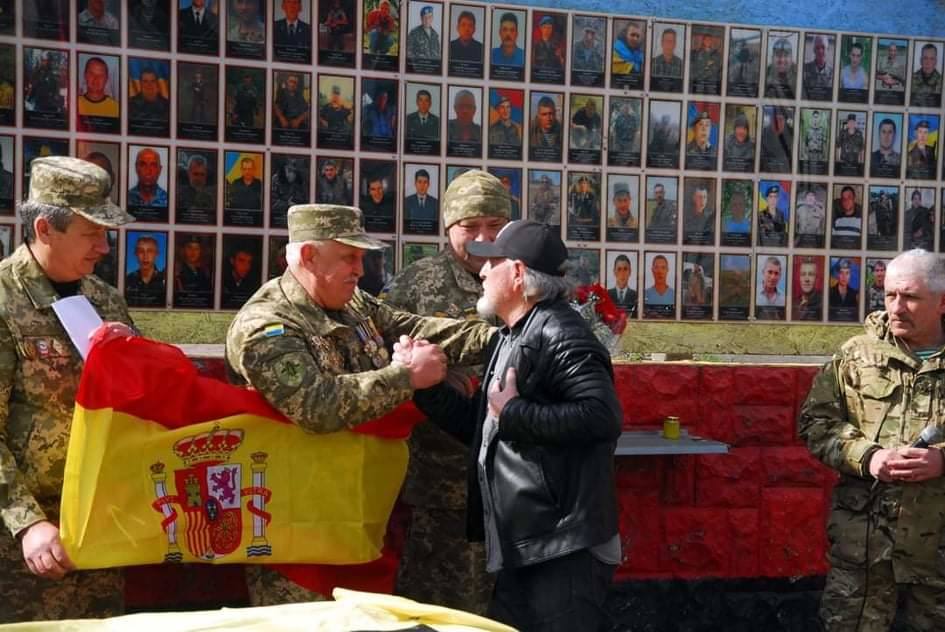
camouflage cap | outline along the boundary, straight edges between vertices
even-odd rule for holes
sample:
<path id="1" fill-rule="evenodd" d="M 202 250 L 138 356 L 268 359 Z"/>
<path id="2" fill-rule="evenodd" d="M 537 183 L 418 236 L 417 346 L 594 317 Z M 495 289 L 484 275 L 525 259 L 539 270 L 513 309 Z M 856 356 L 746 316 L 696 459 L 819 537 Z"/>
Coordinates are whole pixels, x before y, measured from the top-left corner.
<path id="1" fill-rule="evenodd" d="M 488 216 L 509 219 L 511 214 L 511 199 L 509 193 L 496 176 L 480 170 L 470 170 L 455 178 L 446 190 L 441 203 L 444 226 L 448 228 L 462 219 Z"/>
<path id="2" fill-rule="evenodd" d="M 289 242 L 294 242 L 332 240 L 361 249 L 379 250 L 387 247 L 384 243 L 368 236 L 363 228 L 361 211 L 354 207 L 324 204 L 304 204 L 291 206 L 288 211 Z"/>
<path id="3" fill-rule="evenodd" d="M 30 183 L 29 200 L 53 206 L 68 208 L 96 224 L 111 227 L 117 227 L 136 220 L 120 207 L 111 202 L 109 195 L 112 185 L 110 176 L 106 171 L 94 163 L 73 157 L 52 156 L 33 159 L 30 166 Z"/>

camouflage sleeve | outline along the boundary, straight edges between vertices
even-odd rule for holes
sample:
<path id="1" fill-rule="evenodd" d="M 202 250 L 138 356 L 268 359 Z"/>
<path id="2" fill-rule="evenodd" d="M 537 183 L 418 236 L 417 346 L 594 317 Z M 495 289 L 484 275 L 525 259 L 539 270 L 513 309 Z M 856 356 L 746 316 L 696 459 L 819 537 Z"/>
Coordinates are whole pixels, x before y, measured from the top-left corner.
<path id="1" fill-rule="evenodd" d="M 417 286 L 412 282 L 413 279 L 405 276 L 404 271 L 393 278 L 389 285 L 383 292 L 380 297 L 382 301 L 398 309 L 415 312 L 417 302 L 411 290 Z"/>
<path id="2" fill-rule="evenodd" d="M 299 426 L 310 432 L 325 433 L 347 429 L 385 414 L 414 395 L 408 372 L 404 367 L 388 366 L 378 370 L 338 375 L 327 374 L 319 367 L 301 335 L 288 329 L 281 336 L 267 337 L 260 329 L 246 337 L 232 359 L 236 369 L 268 402 Z"/>
<path id="3" fill-rule="evenodd" d="M 806 442 L 811 453 L 826 465 L 844 474 L 869 478 L 868 457 L 880 446 L 864 436 L 858 425 L 851 423 L 842 380 L 844 362 L 836 356 L 833 361 L 825 365 L 815 378 L 809 393 L 801 409 L 798 422 L 799 434 Z"/>
<path id="4" fill-rule="evenodd" d="M 17 359 L 13 337 L 5 323 L 0 322 L 0 515 L 5 525 L 14 536 L 27 527 L 46 518 L 45 514 L 27 487 L 20 473 L 14 457 L 7 445 L 8 431 L 9 403 L 16 373 Z"/>

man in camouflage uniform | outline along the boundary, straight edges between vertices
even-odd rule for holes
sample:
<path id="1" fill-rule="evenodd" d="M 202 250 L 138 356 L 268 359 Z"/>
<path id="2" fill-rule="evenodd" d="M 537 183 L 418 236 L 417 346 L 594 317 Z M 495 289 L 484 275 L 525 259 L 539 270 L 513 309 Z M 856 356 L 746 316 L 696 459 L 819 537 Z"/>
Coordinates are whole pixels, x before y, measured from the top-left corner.
<path id="1" fill-rule="evenodd" d="M 943 537 L 945 533 L 945 487 L 942 442 L 927 448 L 909 447 L 928 425 L 941 425 L 945 416 L 945 263 L 940 255 L 916 249 L 897 256 L 885 269 L 885 311 L 870 313 L 865 322 L 866 333 L 850 339 L 817 376 L 799 416 L 799 431 L 813 455 L 840 474 L 827 527 L 831 567 L 821 605 L 821 618 L 827 631 L 887 631 L 897 616 L 897 602 L 904 605 L 898 616 L 910 632 L 940 630 L 945 619 L 945 569 L 941 562 Z"/>
<path id="2" fill-rule="evenodd" d="M 438 383 L 446 377 L 446 362 L 475 366 L 494 331 L 487 323 L 435 318 L 424 318 L 390 307 L 357 288 L 365 251 L 383 249 L 385 244 L 364 234 L 360 212 L 357 208 L 331 205 L 296 205 L 288 211 L 289 243 L 287 249 L 287 272 L 263 285 L 234 317 L 226 337 L 226 360 L 228 375 L 233 383 L 252 386 L 290 420 L 309 432 L 336 432 L 382 416 L 413 397 L 414 390 Z M 266 605 L 314 600 L 322 597 L 291 582 L 274 570 L 260 565 L 247 565 L 246 574 L 252 605 Z M 391 363 L 389 351 L 402 336 L 429 340 L 421 356 L 409 364 Z"/>
<path id="3" fill-rule="evenodd" d="M 838 151 L 837 156 L 837 161 L 844 164 L 853 165 L 863 162 L 864 156 L 865 140 L 862 131 L 857 128 L 857 119 L 855 114 L 851 113 L 847 116 L 845 127 L 837 134 L 836 145 Z"/>
<path id="4" fill-rule="evenodd" d="M 58 525 L 61 490 L 74 403 L 83 361 L 50 305 L 62 297 L 83 295 L 112 329 L 132 334 L 127 306 L 117 291 L 92 274 L 95 263 L 109 252 L 107 230 L 134 220 L 109 200 L 111 177 L 99 166 L 71 157 L 36 158 L 31 164 L 30 198 L 19 207 L 26 242 L 0 264 L 0 515 L 6 528 L 0 534 L 0 622 L 114 616 L 123 610 L 123 577 L 119 569 L 75 572 L 60 539 Z"/>
<path id="5" fill-rule="evenodd" d="M 465 518 L 468 448 L 433 423 L 425 423 L 415 429 L 409 442 L 411 456 L 402 499 L 412 507 L 411 523 L 398 577 L 397 593 L 420 601 L 485 614 L 494 580 L 487 572 L 482 543 L 468 543 L 465 534 Z M 478 275 L 484 261 L 467 253 L 466 245 L 477 240 L 493 241 L 510 216 L 510 197 L 497 177 L 474 169 L 457 177 L 449 186 L 442 201 L 443 220 L 451 246 L 434 256 L 419 260 L 399 273 L 392 282 L 385 299 L 390 304 L 413 313 L 456 318 L 477 318 L 476 304 L 482 294 L 482 282 Z M 469 377 L 481 374 L 481 366 L 467 373 Z"/>

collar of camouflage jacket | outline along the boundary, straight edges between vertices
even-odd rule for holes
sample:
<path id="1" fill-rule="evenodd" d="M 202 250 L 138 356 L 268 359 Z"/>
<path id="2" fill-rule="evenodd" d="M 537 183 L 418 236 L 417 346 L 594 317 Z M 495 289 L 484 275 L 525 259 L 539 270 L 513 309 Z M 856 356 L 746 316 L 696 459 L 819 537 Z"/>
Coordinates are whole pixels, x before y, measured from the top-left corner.
<path id="1" fill-rule="evenodd" d="M 478 295 L 482 295 L 482 284 L 474 275 L 464 268 L 453 251 L 452 247 L 447 246 L 447 248 L 440 252 L 437 256 L 448 265 L 453 274 L 459 288 L 465 291 Z"/>
<path id="2" fill-rule="evenodd" d="M 884 311 L 869 313 L 864 322 L 864 328 L 868 336 L 887 343 L 873 350 L 882 353 L 886 358 L 901 362 L 914 370 L 922 368 L 930 370 L 937 370 L 945 367 L 945 355 L 941 350 L 931 358 L 924 362 L 912 353 L 905 344 L 894 336 L 890 330 L 888 314 Z"/>
<path id="3" fill-rule="evenodd" d="M 10 256 L 13 273 L 18 283 L 29 297 L 34 307 L 38 309 L 48 308 L 60 298 L 54 289 L 48 277 L 27 245 L 23 244 Z M 87 298 L 92 303 L 96 305 L 102 304 L 105 297 L 102 296 L 98 286 L 90 280 L 90 275 L 81 279 L 79 293 Z"/>

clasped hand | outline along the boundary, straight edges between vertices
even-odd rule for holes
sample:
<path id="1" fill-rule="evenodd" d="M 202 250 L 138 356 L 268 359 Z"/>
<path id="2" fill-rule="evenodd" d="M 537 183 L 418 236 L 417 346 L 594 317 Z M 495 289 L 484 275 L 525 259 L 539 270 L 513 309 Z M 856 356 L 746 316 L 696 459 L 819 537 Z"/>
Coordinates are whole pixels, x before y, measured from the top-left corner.
<path id="1" fill-rule="evenodd" d="M 873 454 L 869 466 L 870 473 L 879 480 L 885 482 L 921 482 L 942 476 L 945 465 L 945 458 L 941 449 L 933 448 L 928 449 L 911 447 L 903 447 L 896 449 L 881 449 Z"/>
<path id="2" fill-rule="evenodd" d="M 422 339 L 415 340 L 408 336 L 404 335 L 394 344 L 391 364 L 405 367 L 409 371 L 411 387 L 415 389 L 423 389 L 436 385 L 445 379 L 447 372 L 446 356 L 439 346 Z"/>

